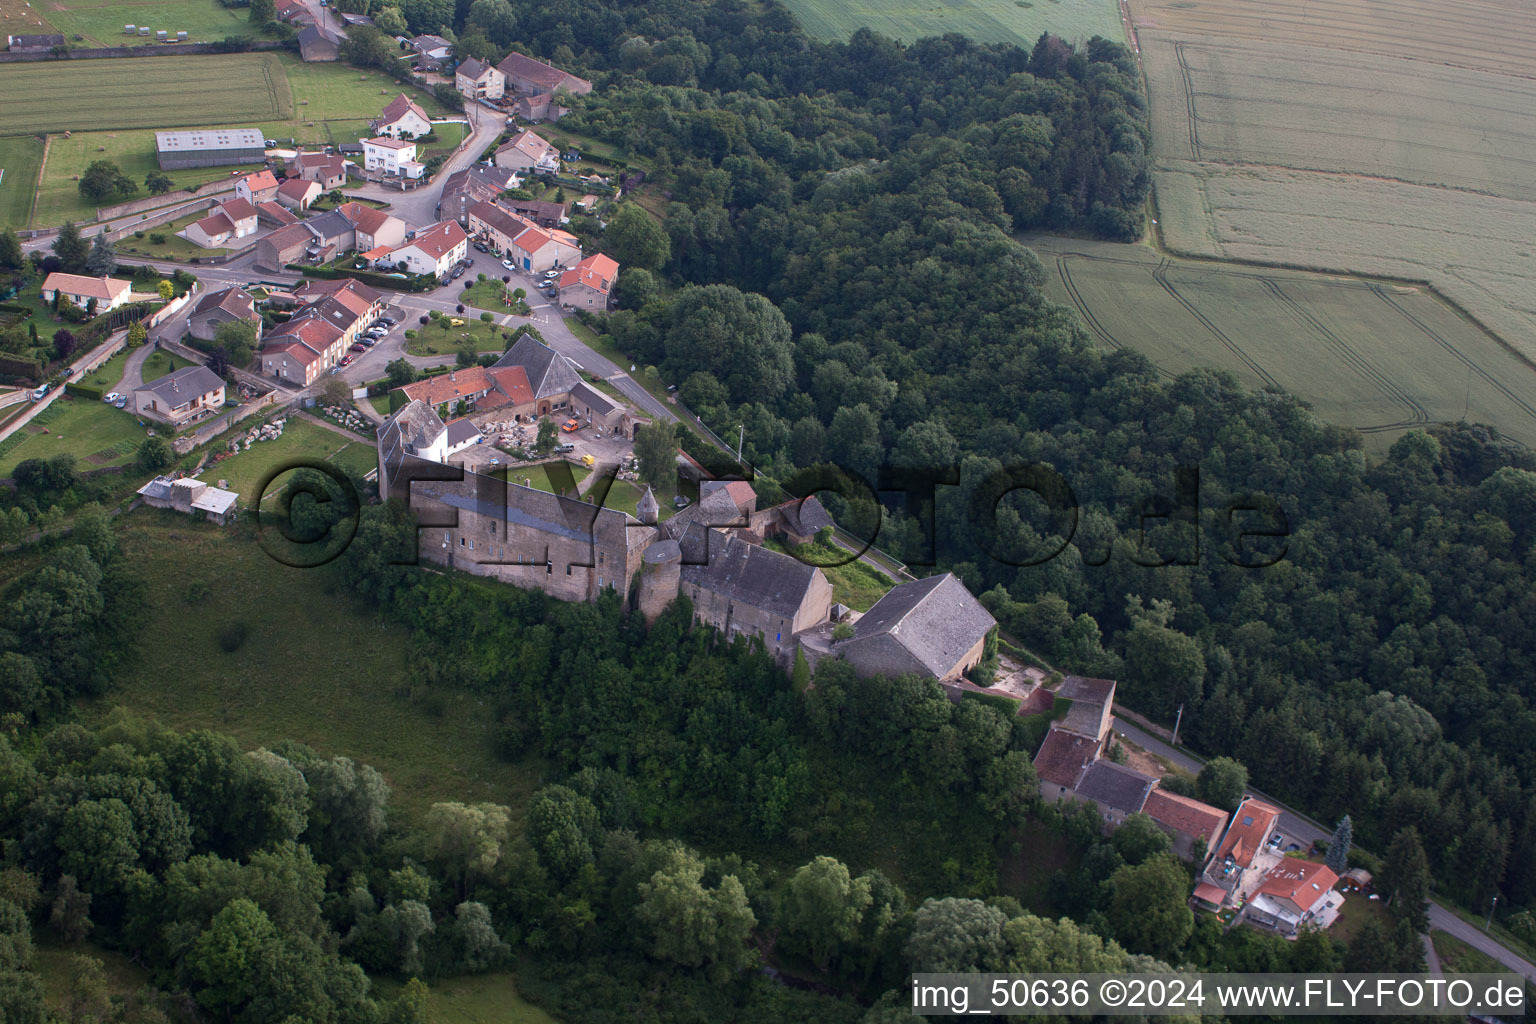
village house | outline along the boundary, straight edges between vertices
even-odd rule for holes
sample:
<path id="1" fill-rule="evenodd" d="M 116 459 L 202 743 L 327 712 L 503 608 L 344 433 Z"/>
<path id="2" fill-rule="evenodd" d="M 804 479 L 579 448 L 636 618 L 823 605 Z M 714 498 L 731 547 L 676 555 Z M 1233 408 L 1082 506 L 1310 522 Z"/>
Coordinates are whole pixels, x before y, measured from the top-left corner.
<path id="1" fill-rule="evenodd" d="M 1254 890 L 1241 912 L 1240 920 L 1275 932 L 1287 938 L 1295 938 L 1303 927 L 1328 928 L 1337 917 L 1345 896 L 1333 889 L 1339 877 L 1324 864 L 1293 858 L 1281 858 Z"/>
<path id="2" fill-rule="evenodd" d="M 501 202 L 514 213 L 527 219 L 542 228 L 558 228 L 569 222 L 566 204 L 552 201 L 517 199 L 507 198 Z"/>
<path id="3" fill-rule="evenodd" d="M 222 408 L 225 398 L 225 381 L 205 366 L 195 365 L 177 370 L 137 388 L 132 392 L 134 409 L 138 415 L 178 427 L 217 412 Z"/>
<path id="4" fill-rule="evenodd" d="M 348 221 L 354 229 L 353 237 L 347 247 L 366 252 L 377 248 L 398 246 L 405 241 L 406 225 L 401 219 L 353 200 L 338 206 L 335 212 Z"/>
<path id="5" fill-rule="evenodd" d="M 308 8 L 299 0 L 276 0 L 275 7 L 276 19 L 284 23 L 293 24 L 297 18 L 311 24 L 313 19 L 309 17 Z"/>
<path id="6" fill-rule="evenodd" d="M 417 274 L 430 274 L 441 278 L 450 272 L 456 263 L 464 259 L 468 250 L 468 236 L 455 220 L 445 220 L 419 230 L 413 239 L 392 250 L 384 261 L 404 265 L 409 272 Z"/>
<path id="7" fill-rule="evenodd" d="M 287 208 L 301 212 L 306 211 L 325 191 L 319 181 L 301 177 L 290 177 L 281 184 L 277 191 L 277 202 Z"/>
<path id="8" fill-rule="evenodd" d="M 402 92 L 385 107 L 379 118 L 371 122 L 370 127 L 375 136 L 407 140 L 417 139 L 430 133 L 433 127 L 425 110 Z"/>
<path id="9" fill-rule="evenodd" d="M 259 223 L 270 228 L 284 227 L 299 223 L 299 219 L 291 210 L 275 201 L 267 201 L 256 205 Z"/>
<path id="10" fill-rule="evenodd" d="M 441 217 L 456 219 L 468 229 L 468 208 L 476 203 L 495 201 L 503 192 L 520 186 L 521 180 L 515 171 L 482 164 L 476 164 L 455 172 L 444 179 L 439 208 Z"/>
<path id="11" fill-rule="evenodd" d="M 414 142 L 384 137 L 361 140 L 364 150 L 364 167 L 366 171 L 389 177 L 420 178 L 425 170 L 424 165 L 416 160 L 417 149 Z"/>
<path id="12" fill-rule="evenodd" d="M 530 130 L 523 130 L 497 149 L 494 155 L 495 166 L 511 169 L 522 174 L 556 174 L 560 168 L 559 152 L 557 148 Z"/>
<path id="13" fill-rule="evenodd" d="M 256 233 L 258 229 L 258 213 L 254 205 L 246 199 L 236 198 L 219 205 L 207 216 L 187 226 L 180 234 L 188 240 L 204 248 L 219 248 L 228 246 L 239 239 Z"/>
<path id="14" fill-rule="evenodd" d="M 56 295 L 78 307 L 99 314 L 115 309 L 127 301 L 131 293 L 129 282 L 108 277 L 93 277 L 56 272 L 48 274 L 41 288 L 41 297 L 50 303 L 54 301 Z"/>
<path id="15" fill-rule="evenodd" d="M 495 100 L 502 97 L 505 87 L 505 77 L 496 67 L 483 62 L 476 58 L 470 58 L 460 63 L 455 72 L 455 88 L 468 98 Z"/>
<path id="16" fill-rule="evenodd" d="M 1141 809 L 1159 828 L 1170 836 L 1172 852 L 1186 861 L 1194 862 L 1201 868 L 1210 857 L 1227 821 L 1227 814 L 1219 809 L 1189 797 L 1173 793 L 1159 787 L 1152 790 Z"/>
<path id="17" fill-rule="evenodd" d="M 310 232 L 314 240 L 310 248 L 314 257 L 322 261 L 353 247 L 355 239 L 355 229 L 351 222 L 334 209 L 310 217 L 302 222 Z"/>
<path id="18" fill-rule="evenodd" d="M 237 181 L 235 190 L 238 197 L 245 200 L 254 206 L 275 198 L 279 184 L 270 170 L 263 170 L 247 175 Z"/>
<path id="19" fill-rule="evenodd" d="M 541 272 L 574 262 L 581 258 L 580 246 L 574 236 L 560 230 L 540 228 L 496 203 L 481 202 L 469 207 L 467 220 L 469 232 L 484 240 L 492 250 L 508 259 L 518 268 L 528 271 Z"/>
<path id="20" fill-rule="evenodd" d="M 815 496 L 803 499 L 791 499 L 778 505 L 755 511 L 748 517 L 748 529 L 757 537 L 764 538 L 776 536 L 792 547 L 812 542 L 820 531 L 834 527 L 834 520 Z"/>
<path id="21" fill-rule="evenodd" d="M 582 259 L 574 266 L 564 271 L 559 279 L 559 300 L 562 305 L 576 309 L 606 310 L 611 306 L 613 288 L 619 268 L 618 263 L 604 254 L 598 253 Z"/>
<path id="22" fill-rule="evenodd" d="M 1086 765 L 1072 789 L 1072 796 L 1076 799 L 1095 804 L 1101 817 L 1103 831 L 1108 835 L 1132 814 L 1141 813 L 1146 799 L 1157 784 L 1157 779 L 1107 759 L 1101 758 Z"/>
<path id="23" fill-rule="evenodd" d="M 201 513 L 208 520 L 224 525 L 238 517 L 238 493 L 211 486 L 202 481 L 190 478 L 176 479 L 158 475 L 136 491 L 145 504 L 152 507 L 172 509 L 187 514 Z"/>
<path id="24" fill-rule="evenodd" d="M 337 364 L 357 337 L 381 315 L 385 304 L 383 293 L 352 279 L 306 280 L 292 295 L 300 305 L 287 321 L 267 331 L 258 359 L 262 372 L 288 383 L 312 384 Z"/>
<path id="25" fill-rule="evenodd" d="M 450 416 L 476 403 L 497 391 L 498 385 L 486 368 L 478 366 L 453 369 L 448 373 L 427 377 L 397 389 L 412 401 L 420 401 L 435 410 L 446 409 Z"/>
<path id="26" fill-rule="evenodd" d="M 432 34 L 417 35 L 409 40 L 409 44 L 419 56 L 435 61 L 445 60 L 451 56 L 453 51 L 453 44 L 443 37 Z"/>
<path id="27" fill-rule="evenodd" d="M 1283 856 L 1272 846 L 1270 839 L 1279 816 L 1279 809 L 1247 796 L 1232 815 L 1230 823 L 1194 891 L 1195 900 L 1212 909 L 1236 905 L 1247 899 L 1269 871 Z"/>
<path id="28" fill-rule="evenodd" d="M 195 304 L 188 320 L 188 331 L 193 338 L 212 342 L 219 326 L 225 323 L 239 321 L 251 323 L 255 329 L 256 339 L 261 337 L 262 320 L 253 297 L 237 286 L 220 290 L 207 292 Z"/>
<path id="29" fill-rule="evenodd" d="M 585 95 L 593 91 L 591 83 L 531 57 L 513 52 L 497 65 L 497 71 L 503 76 L 503 96 L 514 95 L 513 114 L 529 121 L 557 120 L 564 115 L 567 109 L 558 103 L 558 94 L 563 93 L 574 96 Z"/>
<path id="30" fill-rule="evenodd" d="M 255 266 L 259 269 L 281 271 L 289 264 L 299 261 L 315 241 L 315 237 L 304 223 L 298 223 L 274 230 L 258 241 L 256 247 Z"/>
<path id="31" fill-rule="evenodd" d="M 316 152 L 300 152 L 289 162 L 288 175 L 290 179 L 295 177 L 316 182 L 324 192 L 342 187 L 347 181 L 347 162 L 343 156 Z"/>

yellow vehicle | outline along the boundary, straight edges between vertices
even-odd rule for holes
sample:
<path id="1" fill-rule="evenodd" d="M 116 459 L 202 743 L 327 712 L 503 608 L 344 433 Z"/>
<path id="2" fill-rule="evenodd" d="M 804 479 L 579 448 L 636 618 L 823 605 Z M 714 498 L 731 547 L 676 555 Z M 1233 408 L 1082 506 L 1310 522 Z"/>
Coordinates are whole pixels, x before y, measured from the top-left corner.
<path id="1" fill-rule="evenodd" d="M 581 462 L 589 468 L 595 465 L 595 457 L 590 454 L 586 454 L 581 457 Z"/>
<path id="2" fill-rule="evenodd" d="M 465 321 L 463 319 L 455 317 L 456 318 L 450 318 L 450 325 L 454 327 L 461 327 L 465 325 Z"/>

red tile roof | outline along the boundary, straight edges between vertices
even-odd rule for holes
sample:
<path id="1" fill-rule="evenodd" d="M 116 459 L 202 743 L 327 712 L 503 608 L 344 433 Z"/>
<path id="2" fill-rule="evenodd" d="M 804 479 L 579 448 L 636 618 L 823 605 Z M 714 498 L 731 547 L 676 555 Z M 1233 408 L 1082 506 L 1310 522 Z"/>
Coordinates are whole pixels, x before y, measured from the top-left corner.
<path id="1" fill-rule="evenodd" d="M 1262 883 L 1250 896 L 1266 895 L 1291 902 L 1300 911 L 1308 910 L 1337 883 L 1339 876 L 1324 864 L 1292 858 L 1283 858 L 1280 863 L 1270 870 Z"/>
<path id="2" fill-rule="evenodd" d="M 1268 842 L 1272 830 L 1280 812 L 1277 808 L 1251 799 L 1244 801 L 1233 815 L 1231 824 L 1216 854 L 1216 859 L 1221 860 L 1230 855 L 1236 863 L 1245 868 L 1252 866 L 1254 856 Z"/>
<path id="3" fill-rule="evenodd" d="M 1033 761 L 1039 779 L 1069 788 L 1075 785 L 1085 766 L 1093 760 L 1097 752 L 1097 744 L 1083 738 L 1052 726 Z"/>
<path id="4" fill-rule="evenodd" d="M 58 272 L 48 274 L 42 286 L 43 291 L 63 290 L 67 294 L 79 295 L 91 298 L 110 300 L 130 289 L 129 282 L 107 277 L 91 277 Z"/>
<path id="5" fill-rule="evenodd" d="M 1197 884 L 1193 892 L 1194 897 L 1198 900 L 1219 907 L 1225 902 L 1228 893 L 1220 887 L 1210 882 L 1202 882 Z"/>
<path id="6" fill-rule="evenodd" d="M 454 220 L 447 220 L 420 230 L 414 239 L 398 247 L 395 251 L 414 246 L 436 261 L 468 239 L 462 227 Z"/>
<path id="7" fill-rule="evenodd" d="M 195 222 L 194 226 L 200 229 L 206 236 L 212 237 L 232 232 L 236 229 L 234 224 L 223 212 L 216 212 Z"/>
<path id="8" fill-rule="evenodd" d="M 233 221 L 246 220 L 257 217 L 257 210 L 251 202 L 243 198 L 235 198 L 220 205 L 219 210 Z"/>
<path id="9" fill-rule="evenodd" d="M 496 155 L 514 149 L 536 163 L 553 154 L 558 154 L 556 147 L 530 130 L 524 130 L 496 150 Z"/>
<path id="10" fill-rule="evenodd" d="M 493 381 L 484 367 L 469 367 L 433 377 L 404 386 L 401 390 L 411 399 L 418 400 L 435 407 L 448 401 L 481 394 L 491 389 Z"/>
<path id="11" fill-rule="evenodd" d="M 289 210 L 274 201 L 269 200 L 256 204 L 258 213 L 266 216 L 271 220 L 276 221 L 279 226 L 287 226 L 299 223 L 299 218 Z"/>
<path id="12" fill-rule="evenodd" d="M 369 235 L 375 234 L 389 221 L 389 215 L 381 211 L 352 200 L 337 207 L 337 211 L 358 229 Z"/>
<path id="13" fill-rule="evenodd" d="M 1227 817 L 1225 812 L 1196 800 L 1155 787 L 1145 801 L 1141 811 L 1154 820 L 1182 834 L 1205 839 L 1208 848 L 1219 832 Z"/>
<path id="14" fill-rule="evenodd" d="M 278 193 L 286 197 L 301 201 L 310 194 L 311 190 L 320 191 L 319 183 L 306 179 L 294 177 L 286 180 L 279 186 Z"/>
<path id="15" fill-rule="evenodd" d="M 619 264 L 608 256 L 598 253 L 583 259 L 560 276 L 560 288 L 584 285 L 606 296 L 611 288 L 619 268 Z"/>
<path id="16" fill-rule="evenodd" d="M 246 176 L 243 180 L 249 191 L 256 192 L 276 188 L 278 184 L 275 177 L 270 170 L 265 169 Z"/>
<path id="17" fill-rule="evenodd" d="M 533 402 L 535 396 L 524 368 L 519 366 L 492 368 L 487 371 L 499 391 L 505 395 L 507 400 L 502 404 L 520 405 Z"/>
<path id="18" fill-rule="evenodd" d="M 391 124 L 403 117 L 408 112 L 414 112 L 424 121 L 431 121 L 424 110 L 407 96 L 401 93 L 384 108 L 379 120 L 380 124 Z"/>

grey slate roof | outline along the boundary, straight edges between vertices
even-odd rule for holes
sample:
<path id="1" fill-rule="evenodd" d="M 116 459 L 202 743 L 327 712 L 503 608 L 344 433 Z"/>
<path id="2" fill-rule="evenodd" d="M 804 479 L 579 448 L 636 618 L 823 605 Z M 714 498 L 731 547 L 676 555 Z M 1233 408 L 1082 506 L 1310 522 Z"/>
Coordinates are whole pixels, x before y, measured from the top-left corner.
<path id="1" fill-rule="evenodd" d="M 593 410 L 595 415 L 605 416 L 619 408 L 617 404 L 611 399 L 583 381 L 578 383 L 571 390 L 571 395 L 573 402 L 579 400 L 590 406 Z"/>
<path id="2" fill-rule="evenodd" d="M 683 535 L 693 524 L 705 527 L 721 528 L 746 525 L 746 520 L 727 490 L 720 489 L 705 495 L 696 503 L 674 514 L 661 528 L 666 535 L 673 539 L 682 539 Z M 685 553 L 689 550 L 685 544 Z"/>
<path id="3" fill-rule="evenodd" d="M 303 223 L 319 238 L 328 242 L 355 231 L 355 226 L 345 217 L 337 211 L 332 210 L 315 217 L 310 218 Z"/>
<path id="4" fill-rule="evenodd" d="M 472 80 L 477 79 L 484 73 L 488 66 L 477 58 L 471 57 L 462 62 L 458 67 L 456 73 L 464 75 Z"/>
<path id="5" fill-rule="evenodd" d="M 625 547 L 630 524 L 637 522 L 625 512 L 596 506 L 581 499 L 557 495 L 494 477 L 465 471 L 462 482 L 414 482 L 412 491 L 450 506 L 551 535 L 582 542 L 600 541 L 612 546 Z"/>
<path id="6" fill-rule="evenodd" d="M 786 528 L 798 536 L 811 536 L 824 527 L 836 525 L 833 519 L 816 497 L 813 495 L 804 499 L 795 499 L 775 507 L 784 521 Z"/>
<path id="7" fill-rule="evenodd" d="M 932 675 L 942 677 L 954 667 L 964 655 L 995 626 L 996 622 L 953 574 L 947 573 L 896 586 L 880 599 L 854 626 L 855 636 L 843 643 L 851 647 L 877 636 L 887 636 L 896 641 Z"/>
<path id="8" fill-rule="evenodd" d="M 251 317 L 254 313 L 255 304 L 253 298 L 239 287 L 231 287 L 220 290 L 208 292 L 200 299 L 194 308 L 194 315 L 206 313 L 216 308 L 221 309 L 238 317 Z"/>
<path id="9" fill-rule="evenodd" d="M 387 458 L 396 445 L 401 446 L 401 454 L 413 454 L 430 445 L 445 429 L 445 425 L 432 407 L 419 400 L 412 400 L 386 421 L 379 431 L 379 444 Z"/>
<path id="10" fill-rule="evenodd" d="M 224 380 L 205 366 L 197 365 L 183 368 L 141 386 L 137 391 L 150 391 L 172 408 L 176 408 L 202 395 L 224 386 Z"/>
<path id="11" fill-rule="evenodd" d="M 1105 759 L 1099 759 L 1088 765 L 1076 785 L 1075 792 L 1084 799 L 1091 799 L 1127 814 L 1139 812 L 1157 779 Z"/>
<path id="12" fill-rule="evenodd" d="M 705 565 L 682 565 L 681 581 L 739 602 L 788 618 L 794 617 L 820 570 L 788 555 L 766 549 L 734 537 L 723 540 L 718 535 L 712 538 L 709 562 Z"/>
<path id="13" fill-rule="evenodd" d="M 581 380 L 578 369 L 571 360 L 539 342 L 525 333 L 493 366 L 498 367 L 522 366 L 536 399 L 569 393 Z"/>
<path id="14" fill-rule="evenodd" d="M 466 416 L 452 421 L 446 425 L 447 429 L 447 441 L 450 446 L 455 446 L 461 444 L 481 435 L 480 429 Z"/>

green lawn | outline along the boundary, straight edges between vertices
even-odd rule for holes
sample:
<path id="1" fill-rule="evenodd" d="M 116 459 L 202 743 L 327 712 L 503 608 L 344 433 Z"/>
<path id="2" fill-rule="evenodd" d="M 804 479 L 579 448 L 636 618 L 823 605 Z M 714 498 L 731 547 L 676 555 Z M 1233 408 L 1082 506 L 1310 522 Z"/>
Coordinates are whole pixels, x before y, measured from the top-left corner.
<path id="1" fill-rule="evenodd" d="M 418 158 L 424 163 L 437 155 L 447 156 L 455 150 L 466 136 L 468 127 L 464 122 L 443 122 L 434 124 L 433 133 L 438 137 L 436 141 L 419 149 Z"/>
<path id="2" fill-rule="evenodd" d="M 228 248 L 205 248 L 177 234 L 191 224 L 209 215 L 211 209 L 200 209 L 190 214 L 167 223 L 143 229 L 145 236 L 141 239 L 130 236 L 117 243 L 117 250 L 124 254 L 133 254 L 162 259 L 185 261 L 223 255 L 232 251 Z M 153 234 L 163 238 L 163 242 L 157 243 L 151 239 Z"/>
<path id="3" fill-rule="evenodd" d="M 520 835 L 522 812 L 544 769 L 531 758 L 510 766 L 495 759 L 490 745 L 495 727 L 488 698 L 441 691 L 441 707 L 420 705 L 400 696 L 413 680 L 405 631 L 376 615 L 357 609 L 327 569 L 296 569 L 274 562 L 255 541 L 251 516 L 226 528 L 190 520 L 171 511 L 142 508 L 119 520 L 118 535 L 127 557 L 140 569 L 151 619 L 136 664 L 119 676 L 111 692 L 80 707 L 86 724 L 98 723 L 118 704 L 178 729 L 210 728 L 233 735 L 246 749 L 295 738 L 326 754 L 342 754 L 379 768 L 395 791 L 391 803 L 414 817 L 435 801 L 492 801 L 510 806 Z M 238 652 L 227 654 L 216 643 L 217 631 L 236 619 L 246 622 L 250 638 Z M 187 591 L 191 581 L 206 582 L 206 590 Z"/>
<path id="4" fill-rule="evenodd" d="M 500 353 L 505 351 L 509 343 L 502 335 L 511 332 L 512 328 L 504 328 L 494 322 L 488 323 L 479 319 L 479 312 L 466 308 L 465 314 L 450 314 L 438 320 L 429 321 L 428 325 L 412 324 L 415 337 L 407 342 L 407 352 L 413 355 L 452 354 L 467 340 L 474 342 L 477 353 Z M 462 319 L 466 323 L 457 327 L 447 323 L 450 318 Z"/>
<path id="5" fill-rule="evenodd" d="M 38 184 L 38 195 L 32 223 L 36 227 L 57 225 L 68 219 L 83 222 L 94 222 L 98 205 L 80 195 L 76 178 L 92 161 L 111 160 L 141 187 L 135 198 L 147 196 L 143 186 L 146 176 L 156 169 L 154 130 L 145 129 L 113 132 L 77 132 L 67 139 L 60 135 L 50 136 L 48 154 Z M 178 189 L 257 170 L 259 164 L 235 167 L 166 171 Z M 130 237 L 119 244 L 120 251 L 147 246 L 147 240 L 135 240 Z M 144 229 L 168 234 L 176 228 L 160 226 Z M 108 63 L 103 60 L 80 63 Z"/>
<path id="6" fill-rule="evenodd" d="M 430 985 L 431 996 L 428 1005 L 429 1024 L 557 1024 L 556 1020 L 540 1008 L 524 1000 L 518 992 L 513 975 L 504 971 L 490 974 L 435 980 Z M 376 979 L 375 995 L 380 998 L 391 998 L 403 987 L 392 979 Z"/>
<path id="7" fill-rule="evenodd" d="M 177 356 L 165 351 L 156 351 L 146 357 L 141 369 L 143 383 L 149 383 L 174 371 L 195 364 L 191 360 Z"/>
<path id="8" fill-rule="evenodd" d="M 221 54 L 24 63 L 11 66 L 0 79 L 0 135 L 21 135 L 70 130 L 93 131 L 108 122 L 116 129 L 164 128 L 284 120 L 293 117 L 293 102 L 279 57 L 269 53 Z M 117 19 L 118 32 L 127 20 Z"/>
<path id="9" fill-rule="evenodd" d="M 1431 939 L 1444 971 L 1451 973 L 1504 973 L 1508 969 L 1490 957 L 1461 940 L 1442 930 L 1431 930 Z"/>
<path id="10" fill-rule="evenodd" d="M 845 39 L 856 29 L 866 26 L 881 34 L 910 43 L 920 38 L 956 32 L 982 42 L 1012 43 L 1028 49 L 1047 30 L 1068 40 L 1086 39 L 1096 34 L 1120 43 L 1124 37 L 1115 0 L 953 0 L 947 3 L 877 0 L 786 0 L 786 5 L 810 35 L 828 40 Z"/>
<path id="11" fill-rule="evenodd" d="M 80 198 L 76 178 L 92 160 L 110 159 L 141 187 L 148 172 L 157 169 L 153 129 L 239 124 L 258 128 L 271 138 L 315 145 L 355 140 L 367 134 L 367 122 L 403 90 L 435 117 L 448 113 L 429 93 L 403 86 L 377 72 L 365 72 L 336 63 L 303 63 L 296 55 L 266 53 L 155 58 L 133 58 L 20 65 L 0 78 L 0 101 L 14 99 L 21 105 L 13 110 L 0 103 L 0 136 L 100 126 L 99 108 L 117 100 L 125 76 L 132 75 L 135 85 L 134 116 L 114 119 L 118 127 L 111 131 L 75 131 L 68 140 L 58 133 L 50 137 L 48 156 L 40 177 L 33 226 L 56 225 L 66 219 L 94 220 L 95 205 Z M 178 189 L 247 172 L 254 166 L 167 171 Z M 88 66 L 93 73 L 62 85 L 44 77 L 30 88 L 50 90 L 41 101 L 32 100 L 27 78 L 12 77 L 24 70 L 53 69 L 77 73 Z M 58 108 L 48 106 L 54 94 L 72 97 Z M 0 203 L 5 200 L 4 183 L 0 181 Z M 198 103 L 185 103 L 188 95 L 198 96 Z M 213 252 L 192 248 L 187 255 Z"/>
<path id="12" fill-rule="evenodd" d="M 250 23 L 247 10 L 226 8 L 206 0 L 155 0 L 151 3 L 116 0 L 54 0 L 47 5 L 48 17 L 65 36 L 83 35 L 86 41 L 75 45 L 100 46 L 147 45 L 156 42 L 155 31 L 165 30 L 173 40 L 178 31 L 187 31 L 189 42 L 211 42 L 230 36 L 272 37 L 272 31 L 258 31 Z M 125 24 L 150 27 L 152 34 L 148 37 L 124 35 Z"/>
<path id="13" fill-rule="evenodd" d="M 74 454 L 81 471 L 128 463 L 134 459 L 138 446 L 148 434 L 131 413 L 96 400 L 63 394 L 51 406 L 5 442 L 6 448 L 0 456 L 0 477 L 9 476 L 17 463 L 30 458 L 48 457 L 63 453 Z M 25 437 L 19 444 L 11 445 L 15 437 Z"/>
<path id="14" fill-rule="evenodd" d="M 488 276 L 485 281 L 475 281 L 470 288 L 458 297 L 457 301 L 480 310 L 493 312 L 498 318 L 512 311 L 503 298 L 509 296 L 512 289 L 498 278 Z"/>
<path id="15" fill-rule="evenodd" d="M 380 415 L 388 416 L 391 412 L 389 394 L 385 394 L 376 396 L 371 396 L 367 400 Z"/>
<path id="16" fill-rule="evenodd" d="M 290 415 L 287 419 L 281 436 L 274 440 L 254 442 L 250 449 L 209 464 L 200 475 L 201 479 L 212 482 L 222 479 L 228 481 L 228 489 L 240 494 L 240 507 L 249 509 L 257 497 L 256 488 L 270 471 L 300 459 L 328 460 L 338 456 L 345 448 L 358 444 L 314 423 Z M 344 464 L 353 465 L 356 456 L 342 456 Z M 368 449 L 371 466 L 373 459 L 372 446 L 361 446 Z M 268 491 L 268 501 L 275 492 L 275 488 Z"/>
<path id="17" fill-rule="evenodd" d="M 614 480 L 604 503 L 604 507 L 622 511 L 632 516 L 637 516 L 637 503 L 644 494 L 644 484 L 628 481 Z M 674 488 L 665 488 L 653 492 L 658 504 L 658 521 L 666 521 L 676 512 L 673 502 L 676 492 Z"/>
<path id="18" fill-rule="evenodd" d="M 834 588 L 833 600 L 859 611 L 865 611 L 894 586 L 894 581 L 883 573 L 858 560 L 839 565 L 826 564 L 850 558 L 852 553 L 839 548 L 825 546 L 816 541 L 809 544 L 791 548 L 776 540 L 768 540 L 765 545 L 794 555 L 809 564 L 819 566 Z"/>
<path id="19" fill-rule="evenodd" d="M 92 387 L 102 388 L 108 390 L 115 389 L 122 378 L 126 361 L 134 350 L 126 348 L 80 379 L 79 383 Z"/>
<path id="20" fill-rule="evenodd" d="M 4 170 L 0 182 L 0 226 L 16 229 L 26 227 L 30 220 L 32 206 L 43 159 L 43 143 L 35 135 L 0 139 L 0 169 Z"/>
<path id="21" fill-rule="evenodd" d="M 1392 924 L 1390 913 L 1382 901 L 1370 901 L 1364 893 L 1355 892 L 1347 895 L 1340 909 L 1338 918 L 1329 930 L 1329 936 L 1346 944 L 1350 943 L 1368 919 L 1375 918 L 1383 926 L 1390 929 Z"/>
<path id="22" fill-rule="evenodd" d="M 128 997 L 141 990 L 150 980 L 150 971 L 134 964 L 122 953 L 106 949 L 88 941 L 70 944 L 60 943 L 46 930 L 38 929 L 33 933 L 36 944 L 36 969 L 43 982 L 45 1004 L 63 1020 L 67 1020 L 68 999 L 74 970 L 72 960 L 75 955 L 85 955 L 101 961 L 109 996 Z"/>

